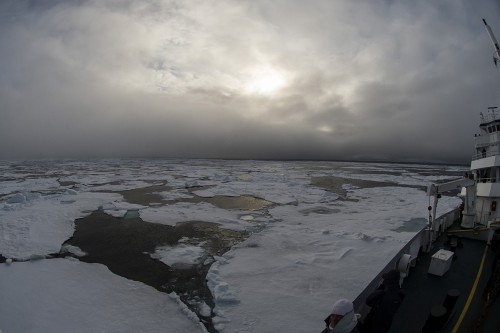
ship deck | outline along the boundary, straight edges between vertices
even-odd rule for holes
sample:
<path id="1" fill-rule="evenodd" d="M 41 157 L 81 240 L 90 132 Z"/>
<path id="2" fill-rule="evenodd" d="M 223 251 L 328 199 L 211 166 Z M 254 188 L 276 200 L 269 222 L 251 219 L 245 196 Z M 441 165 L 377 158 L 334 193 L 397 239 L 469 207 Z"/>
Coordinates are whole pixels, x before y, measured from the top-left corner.
<path id="1" fill-rule="evenodd" d="M 500 297 L 489 307 L 489 311 L 481 311 L 484 301 L 483 295 L 492 270 L 494 255 L 490 247 L 485 245 L 485 242 L 461 237 L 450 267 L 448 271 L 442 276 L 435 275 L 428 273 L 432 255 L 440 249 L 450 249 L 445 244 L 444 234 L 434 245 L 433 249 L 428 253 L 420 256 L 416 266 L 410 269 L 409 276 L 405 279 L 402 287 L 405 294 L 405 298 L 395 317 L 391 328 L 389 332 L 393 333 L 408 332 L 422 332 L 431 310 L 435 306 L 443 305 L 445 299 L 449 290 L 454 289 L 460 291 L 455 305 L 445 324 L 437 332 L 445 333 L 450 332 L 458 333 L 465 332 L 500 332 L 500 317 L 491 314 L 500 314 Z M 480 268 L 482 259 L 486 251 L 482 274 L 476 284 L 475 293 L 473 288 Z M 467 314 L 462 315 L 462 311 L 468 302 L 469 304 Z M 483 316 L 484 320 L 478 325 L 479 316 Z M 472 289 L 473 297 L 469 300 Z"/>

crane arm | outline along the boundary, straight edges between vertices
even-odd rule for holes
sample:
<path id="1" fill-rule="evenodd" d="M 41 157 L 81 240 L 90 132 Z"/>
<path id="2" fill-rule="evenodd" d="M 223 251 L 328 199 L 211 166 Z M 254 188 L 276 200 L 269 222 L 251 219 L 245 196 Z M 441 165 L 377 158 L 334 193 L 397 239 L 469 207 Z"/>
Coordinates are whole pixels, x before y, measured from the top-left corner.
<path id="1" fill-rule="evenodd" d="M 463 178 L 439 184 L 430 184 L 428 187 L 427 193 L 429 196 L 439 194 L 450 191 L 455 190 L 459 190 L 463 187 L 467 187 L 475 185 L 475 181 L 468 178 Z"/>

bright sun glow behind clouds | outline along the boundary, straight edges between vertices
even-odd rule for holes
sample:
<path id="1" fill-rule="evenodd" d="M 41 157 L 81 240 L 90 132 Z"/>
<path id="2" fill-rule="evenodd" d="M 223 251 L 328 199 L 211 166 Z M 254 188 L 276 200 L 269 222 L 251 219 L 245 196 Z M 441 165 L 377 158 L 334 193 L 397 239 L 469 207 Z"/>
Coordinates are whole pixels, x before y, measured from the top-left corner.
<path id="1" fill-rule="evenodd" d="M 242 80 L 245 82 L 244 87 L 245 93 L 255 95 L 267 96 L 271 96 L 276 93 L 286 85 L 287 79 L 285 73 L 277 69 L 270 65 L 263 65 L 254 67 L 245 72 L 246 77 Z"/>

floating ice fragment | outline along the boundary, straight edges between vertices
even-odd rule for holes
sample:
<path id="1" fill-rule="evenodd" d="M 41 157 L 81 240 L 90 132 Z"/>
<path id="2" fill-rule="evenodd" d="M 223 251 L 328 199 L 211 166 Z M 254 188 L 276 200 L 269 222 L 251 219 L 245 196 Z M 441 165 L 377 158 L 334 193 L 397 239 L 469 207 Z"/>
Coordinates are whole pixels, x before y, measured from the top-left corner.
<path id="1" fill-rule="evenodd" d="M 363 233 L 359 233 L 355 234 L 354 238 L 356 239 L 365 240 L 363 241 L 368 241 L 372 240 L 372 237 Z"/>
<path id="2" fill-rule="evenodd" d="M 330 192 L 325 192 L 322 197 L 318 202 L 321 203 L 326 203 L 334 201 L 336 201 L 339 197 L 336 193 Z"/>
<path id="3" fill-rule="evenodd" d="M 212 258 L 207 258 L 203 263 L 204 267 L 205 266 L 212 264 L 215 260 Z"/>
<path id="4" fill-rule="evenodd" d="M 184 314 L 192 321 L 196 323 L 199 323 L 200 328 L 203 332 L 208 333 L 208 332 L 195 313 L 190 310 L 184 302 L 182 302 L 180 298 L 176 293 L 172 292 L 173 293 L 168 294 L 169 298 L 175 301 L 178 305 L 183 313 Z"/>
<path id="5" fill-rule="evenodd" d="M 184 236 L 185 237 L 180 238 L 178 241 L 178 243 L 187 243 L 189 240 L 189 238 Z"/>
<path id="6" fill-rule="evenodd" d="M 87 255 L 87 253 L 82 250 L 78 247 L 67 244 L 66 244 L 61 247 L 61 252 L 65 252 L 70 253 L 78 257 L 82 257 Z"/>
<path id="7" fill-rule="evenodd" d="M 102 208 L 105 213 L 114 217 L 125 217 L 130 218 L 139 217 L 138 211 L 145 208 L 145 206 L 123 202 L 116 201 L 114 202 L 110 202 L 103 205 L 102 204 Z"/>
<path id="8" fill-rule="evenodd" d="M 26 198 L 23 194 L 19 193 L 16 194 L 8 199 L 8 200 L 5 202 L 9 204 L 20 203 L 24 203 L 26 202 Z"/>
<path id="9" fill-rule="evenodd" d="M 103 205 L 102 204 L 102 209 L 105 210 L 115 210 L 117 209 L 115 204 L 113 203 L 107 203 Z"/>
<path id="10" fill-rule="evenodd" d="M 202 247 L 198 246 L 190 245 L 181 243 L 174 247 L 170 246 L 157 247 L 154 253 L 150 255 L 153 259 L 157 259 L 169 266 L 178 265 L 194 265 L 199 264 L 206 252 Z"/>
<path id="11" fill-rule="evenodd" d="M 199 312 L 201 316 L 208 317 L 212 316 L 211 315 L 211 309 L 205 302 L 201 301 L 198 305 Z"/>
<path id="12" fill-rule="evenodd" d="M 188 180 L 190 181 L 186 181 L 184 186 L 187 188 L 195 187 L 199 187 L 200 185 L 198 181 L 199 180 Z"/>
<path id="13" fill-rule="evenodd" d="M 30 202 L 28 201 L 33 201 L 40 198 L 42 196 L 38 193 L 34 193 L 28 192 L 26 193 L 17 193 L 6 201 L 6 203 L 11 204 L 16 204 Z"/>
<path id="14" fill-rule="evenodd" d="M 227 263 L 227 259 L 223 257 L 219 256 L 214 256 L 214 258 L 219 264 L 223 264 Z"/>

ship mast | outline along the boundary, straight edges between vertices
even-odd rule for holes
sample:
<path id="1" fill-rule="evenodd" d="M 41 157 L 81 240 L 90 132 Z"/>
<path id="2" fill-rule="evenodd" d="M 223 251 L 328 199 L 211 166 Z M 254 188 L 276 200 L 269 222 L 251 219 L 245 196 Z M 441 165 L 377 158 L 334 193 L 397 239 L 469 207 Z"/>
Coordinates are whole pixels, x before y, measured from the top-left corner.
<path id="1" fill-rule="evenodd" d="M 497 65 L 500 60 L 500 48 L 498 43 L 490 27 L 487 23 L 485 19 L 483 17 L 483 22 L 488 33 L 493 44 L 495 50 L 493 56 L 493 60 L 496 67 Z"/>

